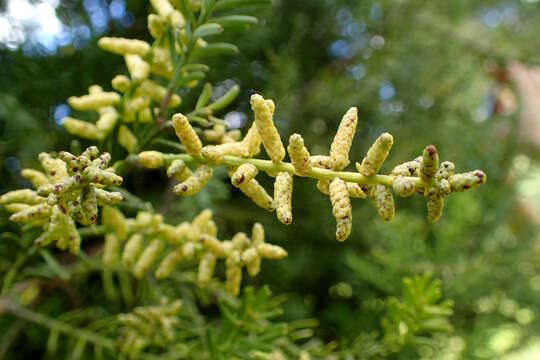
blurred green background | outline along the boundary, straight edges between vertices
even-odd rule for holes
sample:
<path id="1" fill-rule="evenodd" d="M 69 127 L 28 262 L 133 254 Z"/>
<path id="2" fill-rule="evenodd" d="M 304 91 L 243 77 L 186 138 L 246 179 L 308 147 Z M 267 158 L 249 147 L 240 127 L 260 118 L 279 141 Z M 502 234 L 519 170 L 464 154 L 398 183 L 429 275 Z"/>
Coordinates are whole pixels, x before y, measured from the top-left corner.
<path id="1" fill-rule="evenodd" d="M 275 294 L 287 293 L 285 319 L 316 317 L 321 322 L 316 334 L 324 340 L 347 343 L 363 332 L 380 331 L 383 298 L 400 294 L 402 277 L 428 272 L 441 279 L 444 297 L 455 301 L 454 334 L 443 354 L 421 354 L 442 359 L 539 359 L 540 353 L 540 237 L 538 233 L 540 202 L 540 169 L 538 165 L 540 121 L 540 92 L 524 85 L 524 79 L 533 79 L 540 59 L 540 4 L 533 0 L 466 1 L 379 0 L 375 1 L 279 0 L 256 14 L 263 21 L 248 32 L 221 35 L 225 39 L 233 39 L 242 51 L 238 56 L 214 60 L 208 80 L 215 84 L 239 83 L 243 91 L 225 119 L 232 122 L 252 120 L 248 98 L 255 90 L 276 101 L 276 123 L 284 139 L 294 132 L 302 133 L 312 154 L 326 154 L 342 115 L 351 106 L 359 107 L 360 121 L 350 158 L 358 161 L 380 133 L 388 130 L 395 137 L 394 147 L 382 172 L 419 155 L 426 144 L 437 144 L 442 160 L 454 160 L 459 172 L 480 168 L 488 174 L 488 185 L 448 198 L 442 220 L 432 225 L 425 220 L 425 200 L 418 197 L 396 200 L 397 213 L 394 221 L 384 224 L 368 201 L 353 200 L 353 234 L 345 243 L 336 243 L 330 203 L 309 179 L 297 179 L 294 184 L 292 225 L 286 227 L 222 181 L 216 181 L 192 200 L 163 196 L 167 181 L 163 174 L 139 170 L 127 179 L 128 190 L 153 203 L 173 222 L 190 217 L 204 207 L 212 207 L 223 237 L 245 229 L 256 220 L 264 224 L 268 241 L 285 247 L 290 255 L 283 261 L 266 263 L 260 276 L 247 282 L 258 286 L 267 283 Z M 65 101 L 69 96 L 84 94 L 90 84 L 108 85 L 113 75 L 124 72 L 122 58 L 102 52 L 95 43 L 104 34 L 146 39 L 147 2 L 135 0 L 0 0 L 0 193 L 25 184 L 19 173 L 21 167 L 34 166 L 38 152 L 69 148 L 71 139 L 58 123 L 70 110 Z M 3 213 L 0 218 L 2 229 L 16 230 Z M 524 114 L 524 106 L 534 109 L 538 110 Z M 271 181 L 261 182 L 270 190 Z M 183 101 L 187 109 L 193 102 Z"/>

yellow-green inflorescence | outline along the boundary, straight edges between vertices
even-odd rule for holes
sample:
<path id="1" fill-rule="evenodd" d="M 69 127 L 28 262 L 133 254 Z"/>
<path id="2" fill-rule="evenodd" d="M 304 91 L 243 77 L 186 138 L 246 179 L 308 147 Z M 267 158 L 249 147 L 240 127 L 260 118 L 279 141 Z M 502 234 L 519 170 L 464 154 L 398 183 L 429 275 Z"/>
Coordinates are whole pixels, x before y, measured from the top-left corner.
<path id="1" fill-rule="evenodd" d="M 277 218 L 284 224 L 289 225 L 292 221 L 292 205 L 293 177 L 290 173 L 286 172 L 281 172 L 277 174 L 274 185 L 274 196 Z"/>
<path id="2" fill-rule="evenodd" d="M 255 120 L 243 138 L 227 136 L 226 128 L 216 126 L 204 132 L 204 137 L 214 142 L 226 141 L 219 145 L 204 145 L 188 120 L 181 113 L 173 116 L 177 136 L 187 150 L 187 154 L 168 154 L 152 152 L 143 152 L 138 155 L 139 163 L 148 168 L 167 167 L 167 173 L 181 182 L 173 188 L 176 194 L 187 196 L 194 195 L 203 188 L 212 175 L 212 166 L 228 166 L 232 184 L 244 193 L 257 205 L 269 211 L 276 210 L 279 221 L 289 225 L 292 220 L 293 175 L 317 179 L 317 190 L 330 197 L 337 224 L 336 238 L 341 241 L 350 236 L 352 223 L 351 198 L 370 199 L 378 214 L 384 221 L 389 221 L 394 217 L 395 211 L 393 192 L 404 197 L 417 193 L 426 197 L 429 222 L 435 222 L 442 213 L 444 195 L 465 190 L 486 182 L 486 175 L 480 170 L 454 175 L 455 165 L 447 160 L 439 166 L 438 152 L 434 145 L 427 146 L 420 157 L 396 166 L 388 176 L 378 174 L 393 145 L 393 137 L 388 133 L 381 134 L 370 148 L 362 161 L 356 163 L 357 172 L 347 172 L 342 170 L 350 163 L 349 154 L 358 121 L 357 109 L 353 107 L 346 112 L 341 121 L 328 155 L 310 155 L 300 134 L 292 134 L 287 149 L 291 162 L 284 162 L 285 149 L 273 120 L 275 108 L 274 102 L 256 94 L 250 98 Z M 255 178 L 262 171 L 275 178 L 274 196 L 269 195 Z M 262 144 L 271 160 L 255 159 L 251 158 L 259 153 Z M 210 268 L 214 260 L 209 255 L 205 260 Z M 197 166 L 193 172 L 188 166 L 192 163 Z M 177 122 L 182 119 L 181 127 Z"/>
<path id="3" fill-rule="evenodd" d="M 164 222 L 161 215 L 148 212 L 139 212 L 134 219 L 126 218 L 117 208 L 108 206 L 104 210 L 102 221 L 107 230 L 103 255 L 103 264 L 110 269 L 128 269 L 135 277 L 140 278 L 152 271 L 156 279 L 166 279 L 183 263 L 191 263 L 195 261 L 198 265 L 197 281 L 200 286 L 207 286 L 213 280 L 216 263 L 219 259 L 224 259 L 226 270 L 225 288 L 234 296 L 238 295 L 242 277 L 242 270 L 245 266 L 249 275 L 254 276 L 259 273 L 261 259 L 280 259 L 286 256 L 287 252 L 279 246 L 264 243 L 264 228 L 258 223 L 253 226 L 251 240 L 244 232 L 237 233 L 229 240 L 218 240 L 218 231 L 210 210 L 204 210 L 190 222 L 183 222 L 177 225 L 171 225 Z"/>
<path id="4" fill-rule="evenodd" d="M 343 241 L 349 237 L 352 227 L 352 208 L 345 181 L 338 177 L 336 177 L 330 182 L 329 189 L 329 193 L 332 206 L 332 211 L 337 223 L 336 238 L 339 241 Z"/>
<path id="5" fill-rule="evenodd" d="M 250 101 L 254 120 L 243 137 L 240 131 L 228 129 L 224 122 L 214 114 L 229 105 L 239 93 L 239 87 L 234 85 L 219 98 L 212 100 L 212 85 L 205 84 L 192 112 L 183 114 L 177 110 L 183 99 L 174 90 L 181 85 L 186 88 L 194 87 L 209 69 L 207 65 L 188 62 L 192 52 L 209 46 L 193 29 L 187 29 L 184 15 L 168 0 L 150 0 L 155 13 L 148 16 L 148 29 L 154 42 L 116 37 L 103 37 L 98 42 L 99 48 L 124 58 L 128 73 L 116 75 L 111 81 L 111 91 L 96 85 L 89 86 L 87 94 L 69 97 L 68 102 L 76 114 L 64 119 L 63 126 L 71 134 L 94 141 L 102 141 L 114 135 L 118 144 L 130 153 L 135 154 L 140 165 L 150 169 L 166 169 L 167 175 L 178 182 L 172 190 L 179 196 L 192 196 L 200 192 L 212 178 L 216 166 L 227 166 L 232 184 L 260 207 L 270 212 L 276 211 L 277 219 L 285 224 L 291 224 L 294 175 L 315 179 L 317 189 L 330 199 L 337 224 L 336 237 L 341 242 L 350 236 L 352 222 L 351 199 L 369 199 L 382 219 L 390 221 L 395 215 L 394 193 L 405 198 L 417 192 L 426 198 L 428 220 L 434 222 L 441 216 L 445 197 L 451 193 L 465 190 L 486 182 L 486 175 L 479 170 L 456 175 L 454 163 L 445 161 L 440 164 L 437 149 L 432 145 L 427 146 L 420 157 L 397 166 L 387 175 L 378 174 L 393 145 L 392 134 L 382 133 L 356 166 L 357 172 L 343 171 L 350 163 L 350 151 L 358 123 L 358 110 L 353 106 L 344 113 L 331 145 L 329 153 L 312 155 L 300 134 L 292 134 L 286 147 L 274 122 L 275 103 L 259 94 L 252 95 Z M 107 165 L 110 158 L 107 154 L 98 154 L 96 148 L 89 148 L 84 154 L 76 156 L 63 152 L 56 159 L 45 153 L 39 156 L 46 173 L 25 169 L 23 173 L 37 191 L 27 189 L 5 194 L 0 200 L 12 214 L 12 221 L 42 226 L 46 232 L 37 240 L 41 245 L 56 241 L 57 247 L 79 251 L 80 241 L 75 222 L 85 225 L 93 224 L 98 216 L 97 206 L 121 201 L 121 194 L 105 191 L 104 187 L 121 184 L 122 179 Z M 105 247 L 112 252 L 127 240 L 123 257 L 127 263 L 133 256 L 140 264 L 132 264 L 138 276 L 165 251 L 161 243 L 136 233 L 127 239 L 122 235 L 107 233 Z M 172 126 L 185 151 L 181 154 L 168 154 L 150 149 L 154 135 L 153 122 L 158 132 Z M 219 255 L 208 251 L 201 258 L 200 278 L 209 279 Z M 230 269 L 226 274 L 236 284 L 241 256 L 227 256 L 226 262 Z M 256 179 L 262 171 L 276 180 L 272 196 Z M 167 273 L 165 264 L 172 264 L 184 254 L 178 250 L 168 256 L 159 274 Z M 263 147 L 270 160 L 255 158 Z M 145 137 L 138 131 L 140 124 L 146 126 Z M 177 112 L 165 123 L 168 111 Z M 194 129 L 193 124 L 201 125 L 205 129 Z M 283 161 L 288 153 L 291 162 Z"/>
<path id="6" fill-rule="evenodd" d="M 184 63 L 180 64 L 176 58 L 196 49 L 204 48 L 207 44 L 202 38 L 192 36 L 193 44 L 187 35 L 185 27 L 186 23 L 183 14 L 167 0 L 151 0 L 151 4 L 156 13 L 148 15 L 148 29 L 154 41 L 150 43 L 142 40 L 117 37 L 101 37 L 97 45 L 103 50 L 123 57 L 127 70 L 127 75 L 118 74 L 111 81 L 112 90 L 105 90 L 97 85 L 89 86 L 87 94 L 69 97 L 68 103 L 77 113 L 72 117 L 63 118 L 63 127 L 71 134 L 94 141 L 101 141 L 110 136 L 115 135 L 119 144 L 130 153 L 136 152 L 140 144 L 134 133 L 135 123 L 142 124 L 152 123 L 161 116 L 163 111 L 178 108 L 182 103 L 181 97 L 171 90 L 181 84 L 187 87 L 195 87 L 209 69 L 205 64 L 188 63 L 186 55 Z M 237 87 L 233 87 L 226 95 L 215 102 L 200 109 L 198 116 L 208 119 L 216 111 L 226 106 L 237 95 Z M 170 50 L 171 43 L 176 47 Z M 189 147 L 189 151 L 197 150 Z"/>
<path id="7" fill-rule="evenodd" d="M 54 242 L 59 249 L 68 249 L 75 254 L 79 253 L 81 240 L 75 224 L 88 225 L 96 223 L 99 206 L 118 204 L 122 199 L 122 195 L 117 192 L 111 192 L 104 189 L 109 186 L 122 184 L 122 178 L 115 174 L 114 170 L 108 166 L 111 156 L 107 153 L 100 153 L 96 147 L 91 146 L 78 156 L 65 152 L 60 152 L 56 158 L 47 153 L 39 153 L 39 160 L 44 172 L 31 169 L 22 170 L 21 175 L 31 182 L 34 190 L 26 189 L 12 191 L 0 196 L 0 202 L 12 213 L 10 220 L 19 223 L 43 227 L 44 232 L 35 242 L 40 245 L 46 245 Z"/>

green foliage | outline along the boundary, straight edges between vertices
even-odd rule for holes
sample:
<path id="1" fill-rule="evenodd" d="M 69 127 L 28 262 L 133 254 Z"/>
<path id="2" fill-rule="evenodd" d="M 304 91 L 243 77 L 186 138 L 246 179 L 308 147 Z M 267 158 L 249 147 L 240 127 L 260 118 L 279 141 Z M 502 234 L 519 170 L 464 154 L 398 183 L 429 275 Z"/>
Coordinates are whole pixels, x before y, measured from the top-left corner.
<path id="1" fill-rule="evenodd" d="M 223 359 L 236 357 L 241 358 L 270 358 L 272 353 L 279 349 L 290 357 L 297 357 L 302 350 L 293 342 L 304 339 L 309 339 L 312 335 L 311 327 L 317 326 L 317 321 L 309 319 L 288 323 L 277 320 L 282 314 L 281 302 L 286 301 L 284 297 L 272 297 L 270 290 L 266 287 L 256 290 L 248 286 L 239 300 L 223 298 L 218 301 L 219 310 L 222 316 L 219 326 L 212 326 L 208 328 L 208 340 L 212 358 Z"/>
<path id="2" fill-rule="evenodd" d="M 159 305 L 162 298 L 183 299 L 172 341 L 146 347 L 141 358 L 299 358 L 390 359 L 480 359 L 537 357 L 539 294 L 537 216 L 528 206 L 537 206 L 537 151 L 518 143 L 518 113 L 504 115 L 491 106 L 499 79 L 493 78 L 493 63 L 502 68 L 515 59 L 529 65 L 539 63 L 536 45 L 540 12 L 536 3 L 515 0 L 474 2 L 356 1 L 274 1 L 273 7 L 265 7 L 270 1 L 238 0 L 171 2 L 185 7 L 186 17 L 198 22 L 199 7 L 215 6 L 206 31 L 208 46 L 184 65 L 176 91 L 183 103 L 176 109 L 169 109 L 162 119 L 179 110 L 203 130 L 224 122 L 230 109 L 251 116 L 247 100 L 255 88 L 276 102 L 276 125 L 284 138 L 295 132 L 301 133 L 312 154 L 327 153 L 343 110 L 353 105 L 359 108 L 359 127 L 350 157 L 359 161 L 381 131 L 390 131 L 397 141 L 387 163 L 396 164 L 419 155 L 425 143 L 436 143 L 440 152 L 465 168 L 482 167 L 490 177 L 488 187 L 446 199 L 445 214 L 437 224 L 428 224 L 423 217 L 424 202 L 416 199 L 396 200 L 396 217 L 389 224 L 375 218 L 371 205 L 362 202 L 353 209 L 354 226 L 349 241 L 336 245 L 330 205 L 325 195 L 315 194 L 309 179 L 295 180 L 293 210 L 296 220 L 287 228 L 255 206 L 228 184 L 226 169 L 221 169 L 197 196 L 179 201 L 171 195 L 172 182 L 161 171 L 141 169 L 127 153 L 117 142 L 117 127 L 99 147 L 111 154 L 117 170 L 124 178 L 123 188 L 111 187 L 125 199 L 118 206 L 129 219 L 140 211 L 162 213 L 167 224 L 178 224 L 209 207 L 224 239 L 258 221 L 264 224 L 268 242 L 282 246 L 290 254 L 286 260 L 265 263 L 257 279 L 243 279 L 247 285 L 238 299 L 226 294 L 222 280 L 213 281 L 205 288 L 199 287 L 194 263 L 183 263 L 170 279 L 157 281 L 151 273 L 137 280 L 120 268 L 112 277 L 102 267 L 103 231 L 99 226 L 79 227 L 84 243 L 79 256 L 31 245 L 42 230 L 15 226 L 7 220 L 9 214 L 1 209 L 0 273 L 2 277 L 0 358 L 42 357 L 47 350 L 50 358 L 117 358 L 122 329 L 118 316 Z M 73 94 L 84 94 L 90 84 L 106 84 L 117 74 L 127 74 L 121 57 L 106 55 L 95 44 L 98 33 L 93 31 L 89 44 L 63 47 L 55 56 L 28 56 L 22 51 L 0 50 L 0 86 L 7 95 L 0 102 L 2 192 L 29 185 L 4 160 L 13 157 L 24 167 L 36 167 L 37 152 L 64 148 L 77 155 L 91 142 L 70 142 L 72 138 L 54 121 L 54 107 Z M 136 122 L 124 124 L 135 134 L 140 150 L 157 150 L 165 153 L 184 152 L 166 121 L 160 127 Z M 136 19 L 128 30 L 111 24 L 111 35 L 146 39 L 147 1 L 129 0 L 128 7 Z M 91 21 L 82 4 L 62 0 L 58 12 L 65 18 Z M 243 85 L 223 106 L 208 110 L 233 84 Z M 165 43 L 181 42 L 181 36 L 168 28 Z M 74 113 L 89 124 L 97 121 L 96 113 Z M 225 279 L 225 268 L 219 263 L 215 270 L 218 279 Z M 272 298 L 262 284 L 287 297 Z M 271 182 L 264 178 L 260 183 L 269 189 Z M 164 78 L 157 82 L 165 87 L 169 81 Z M 400 332 L 400 324 L 405 324 L 408 332 Z M 181 58 L 172 51 L 175 63 Z M 440 280 L 428 280 L 427 273 Z M 382 174 L 392 170 L 385 165 Z"/>
<path id="3" fill-rule="evenodd" d="M 384 340 L 391 351 L 395 351 L 395 347 L 414 346 L 422 345 L 427 342 L 423 335 L 430 334 L 435 334 L 438 332 L 451 332 L 453 328 L 448 319 L 453 313 L 453 301 L 446 300 L 440 303 L 442 295 L 440 287 L 440 281 L 433 281 L 430 276 L 425 275 L 421 277 L 407 278 L 403 279 L 403 300 L 401 301 L 392 297 L 387 300 L 387 315 L 383 320 Z"/>

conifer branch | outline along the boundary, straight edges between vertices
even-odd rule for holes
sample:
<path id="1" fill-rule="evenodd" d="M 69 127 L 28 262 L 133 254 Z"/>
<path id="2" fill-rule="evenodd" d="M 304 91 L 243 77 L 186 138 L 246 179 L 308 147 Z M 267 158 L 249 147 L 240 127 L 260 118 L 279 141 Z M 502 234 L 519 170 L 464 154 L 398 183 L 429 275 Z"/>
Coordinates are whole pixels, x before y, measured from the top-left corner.
<path id="1" fill-rule="evenodd" d="M 90 331 L 76 327 L 43 314 L 18 305 L 8 299 L 0 299 L 0 313 L 8 313 L 25 320 L 45 327 L 52 330 L 77 338 L 83 339 L 100 347 L 113 351 L 116 347 L 114 341 Z"/>

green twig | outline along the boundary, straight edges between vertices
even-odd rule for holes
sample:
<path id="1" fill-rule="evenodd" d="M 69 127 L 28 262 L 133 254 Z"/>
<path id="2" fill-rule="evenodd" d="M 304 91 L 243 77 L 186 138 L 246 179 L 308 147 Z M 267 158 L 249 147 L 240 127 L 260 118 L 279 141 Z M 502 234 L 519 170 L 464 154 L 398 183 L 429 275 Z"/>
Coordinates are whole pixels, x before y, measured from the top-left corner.
<path id="1" fill-rule="evenodd" d="M 6 355 L 9 348 L 19 333 L 23 328 L 26 323 L 27 322 L 21 319 L 17 319 L 14 323 L 13 322 L 3 335 L 0 344 L 0 360 L 5 358 Z"/>
<path id="2" fill-rule="evenodd" d="M 99 225 L 95 226 L 96 225 L 92 226 L 84 227 L 77 229 L 81 237 L 101 236 L 105 234 L 106 230 L 104 226 L 103 225 Z"/>
<path id="3" fill-rule="evenodd" d="M 185 65 L 189 64 L 190 58 L 194 49 L 197 39 L 194 34 L 196 28 L 204 24 L 212 13 L 215 1 L 208 2 L 208 8 L 204 8 L 199 15 L 199 18 L 196 20 L 186 4 L 182 0 L 179 5 L 184 9 L 183 13 L 187 15 L 187 19 L 189 23 L 186 28 L 187 44 L 176 66 L 171 80 L 168 85 L 166 94 L 161 103 L 159 113 L 156 119 L 156 124 L 160 124 L 164 121 L 165 113 L 174 92 L 183 73 L 183 69 Z"/>
<path id="4" fill-rule="evenodd" d="M 156 118 L 156 124 L 162 124 L 165 118 L 165 113 L 170 101 L 172 96 L 176 89 L 178 83 L 183 73 L 183 69 L 184 65 L 188 64 L 194 47 L 196 42 L 196 40 L 192 32 L 187 32 L 188 39 L 186 48 L 183 52 L 174 71 L 173 76 L 169 83 L 167 87 L 167 91 L 161 103 L 159 112 Z"/>
<path id="5" fill-rule="evenodd" d="M 78 338 L 97 345 L 101 347 L 112 351 L 116 348 L 115 341 L 104 337 L 90 331 L 74 327 L 68 324 L 51 317 L 45 315 L 17 305 L 8 299 L 0 299 L 0 313 L 5 312 L 9 313 L 21 319 L 43 326 L 47 328 L 69 336 Z"/>
<path id="6" fill-rule="evenodd" d="M 53 271 L 60 279 L 65 280 L 69 279 L 70 275 L 69 271 L 55 259 L 55 257 L 46 249 L 40 249 L 39 252 L 42 257 L 49 266 Z"/>
<path id="7" fill-rule="evenodd" d="M 33 245 L 24 253 L 19 254 L 19 255 L 9 271 L 4 277 L 3 282 L 1 293 L 2 296 L 7 294 L 10 289 L 14 279 L 17 273 L 20 268 L 29 258 L 35 254 L 37 249 L 37 245 Z"/>
<path id="8" fill-rule="evenodd" d="M 155 127 L 141 140 L 140 144 L 140 148 L 144 150 L 145 146 L 159 134 L 164 130 L 171 128 L 172 128 L 172 122 L 170 121 L 165 121 L 160 124 L 160 125 Z"/>
<path id="9" fill-rule="evenodd" d="M 118 294 L 116 288 L 114 284 L 113 272 L 109 269 L 108 268 L 104 268 L 102 276 L 103 286 L 106 298 L 113 301 L 117 300 L 118 296 Z"/>
<path id="10" fill-rule="evenodd" d="M 345 181 L 363 185 L 372 184 L 379 184 L 387 186 L 391 186 L 395 176 L 391 175 L 377 175 L 368 177 L 356 172 L 336 171 L 320 168 L 313 167 L 312 169 L 305 177 L 321 180 L 331 180 L 338 177 Z M 225 166 L 239 166 L 243 164 L 252 164 L 259 170 L 272 174 L 280 172 L 287 172 L 294 175 L 301 176 L 296 171 L 294 167 L 291 163 L 285 162 L 275 163 L 269 160 L 245 158 L 234 156 L 224 156 L 223 162 L 218 165 Z M 196 157 L 186 154 L 164 154 L 165 160 L 168 162 L 179 159 L 189 163 L 197 162 L 200 163 L 208 163 L 207 160 L 201 157 Z M 416 185 L 421 185 L 423 181 L 419 178 L 411 177 L 406 178 L 416 182 Z"/>
<path id="11" fill-rule="evenodd" d="M 135 301 L 132 286 L 130 277 L 128 272 L 123 270 L 119 270 L 117 274 L 120 286 L 120 290 L 125 303 L 128 307 L 133 305 Z"/>
<path id="12" fill-rule="evenodd" d="M 164 139 L 158 138 L 159 139 L 155 139 L 150 143 L 155 144 L 153 143 L 162 145 L 167 146 L 176 150 L 182 151 L 185 152 L 185 147 L 181 144 L 176 141 L 172 141 Z"/>

